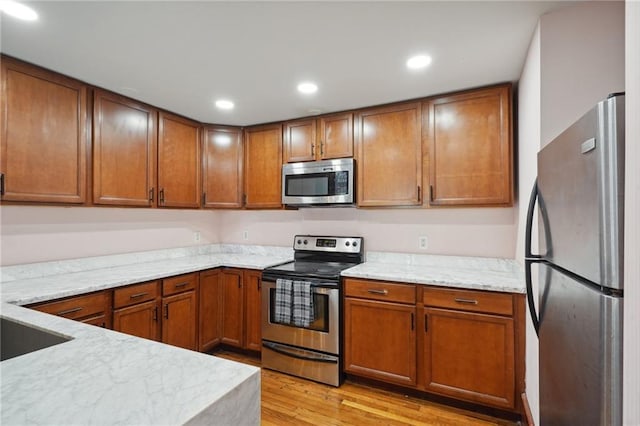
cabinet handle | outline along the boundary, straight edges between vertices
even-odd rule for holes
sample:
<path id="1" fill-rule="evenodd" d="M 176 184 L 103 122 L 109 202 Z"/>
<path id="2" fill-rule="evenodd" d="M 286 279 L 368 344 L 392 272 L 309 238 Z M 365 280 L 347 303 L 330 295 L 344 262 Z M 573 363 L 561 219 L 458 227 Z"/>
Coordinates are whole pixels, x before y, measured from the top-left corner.
<path id="1" fill-rule="evenodd" d="M 135 299 L 141 297 L 142 297 L 148 294 L 147 292 L 144 292 L 140 293 L 134 294 L 130 296 L 130 299 Z"/>
<path id="2" fill-rule="evenodd" d="M 322 139 L 320 142 L 320 152 L 321 156 L 324 156 L 324 152 L 323 147 L 324 145 Z"/>
<path id="3" fill-rule="evenodd" d="M 413 323 L 415 322 L 414 319 L 414 313 L 411 313 L 411 331 L 415 330 L 414 329 L 415 324 Z"/>
<path id="4" fill-rule="evenodd" d="M 311 156 L 314 157 L 315 157 L 315 146 L 313 143 L 311 146 Z"/>
<path id="5" fill-rule="evenodd" d="M 100 326 L 102 328 L 106 328 L 106 322 L 102 322 Z"/>
<path id="6" fill-rule="evenodd" d="M 478 301 L 473 299 L 468 299 L 458 298 L 454 298 L 455 302 L 463 304 L 470 304 L 477 305 L 478 303 Z"/>
<path id="7" fill-rule="evenodd" d="M 419 203 L 421 200 L 421 188 L 418 184 L 417 189 L 417 199 Z"/>
<path id="8" fill-rule="evenodd" d="M 56 314 L 60 316 L 61 316 L 72 313 L 78 312 L 84 309 L 82 308 L 84 307 L 78 307 L 70 309 L 61 311 Z"/>
<path id="9" fill-rule="evenodd" d="M 190 283 L 188 282 L 183 282 L 181 283 L 175 284 L 175 288 L 182 288 L 188 285 Z"/>
<path id="10" fill-rule="evenodd" d="M 158 306 L 155 306 L 154 309 L 153 315 L 153 319 L 154 321 L 158 321 Z"/>
<path id="11" fill-rule="evenodd" d="M 0 196 L 3 196 L 5 193 L 5 177 L 4 173 L 1 173 L 0 176 Z"/>
<path id="12" fill-rule="evenodd" d="M 257 287 L 260 292 L 261 289 L 261 279 L 258 279 L 257 283 Z"/>
<path id="13" fill-rule="evenodd" d="M 167 303 L 165 306 L 164 304 L 164 318 L 167 319 L 169 318 L 169 307 Z"/>
<path id="14" fill-rule="evenodd" d="M 433 185 L 430 185 L 429 188 L 429 198 L 431 202 L 434 201 L 434 194 Z"/>
<path id="15" fill-rule="evenodd" d="M 161 204 L 164 204 L 165 202 L 164 192 L 164 188 L 161 188 L 159 192 L 159 200 Z"/>
<path id="16" fill-rule="evenodd" d="M 203 206 L 206 205 L 206 192 L 202 194 L 202 204 Z"/>
<path id="17" fill-rule="evenodd" d="M 428 317 L 426 313 L 424 316 L 424 324 L 425 332 L 429 331 L 428 330 Z"/>
<path id="18" fill-rule="evenodd" d="M 151 188 L 149 191 L 149 202 L 153 202 L 154 200 L 154 188 Z"/>
<path id="19" fill-rule="evenodd" d="M 388 290 L 384 289 L 381 290 L 377 289 L 368 289 L 367 291 L 372 294 L 388 295 Z"/>

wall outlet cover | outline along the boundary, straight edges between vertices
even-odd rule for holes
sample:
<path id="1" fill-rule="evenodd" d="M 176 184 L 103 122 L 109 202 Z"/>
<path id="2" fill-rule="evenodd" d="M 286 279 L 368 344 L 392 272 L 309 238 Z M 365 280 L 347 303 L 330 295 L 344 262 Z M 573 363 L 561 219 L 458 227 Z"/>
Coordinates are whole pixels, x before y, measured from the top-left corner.
<path id="1" fill-rule="evenodd" d="M 422 250 L 426 250 L 428 247 L 428 240 L 426 236 L 421 236 L 419 237 L 418 248 Z"/>

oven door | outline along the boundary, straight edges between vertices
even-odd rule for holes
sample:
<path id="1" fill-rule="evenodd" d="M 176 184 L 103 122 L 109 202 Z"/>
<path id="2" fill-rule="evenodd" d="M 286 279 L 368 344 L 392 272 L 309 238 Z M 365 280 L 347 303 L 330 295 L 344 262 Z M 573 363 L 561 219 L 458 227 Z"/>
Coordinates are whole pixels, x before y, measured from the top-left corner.
<path id="1" fill-rule="evenodd" d="M 263 340 L 291 345 L 302 348 L 315 350 L 338 355 L 340 338 L 339 331 L 339 307 L 340 292 L 336 284 L 324 284 L 319 283 L 312 285 L 315 319 L 308 327 L 301 327 L 275 322 L 275 281 L 263 281 L 262 292 L 262 336 Z"/>

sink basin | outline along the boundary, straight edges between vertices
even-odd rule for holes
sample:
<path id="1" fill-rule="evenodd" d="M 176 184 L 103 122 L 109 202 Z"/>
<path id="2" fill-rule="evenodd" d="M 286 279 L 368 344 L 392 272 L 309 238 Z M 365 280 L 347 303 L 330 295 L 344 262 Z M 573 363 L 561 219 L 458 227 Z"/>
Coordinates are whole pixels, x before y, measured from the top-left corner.
<path id="1" fill-rule="evenodd" d="M 6 318 L 0 317 L 0 361 L 2 361 L 53 346 L 71 340 L 70 338 L 64 337 L 57 334 L 19 323 L 13 321 Z"/>

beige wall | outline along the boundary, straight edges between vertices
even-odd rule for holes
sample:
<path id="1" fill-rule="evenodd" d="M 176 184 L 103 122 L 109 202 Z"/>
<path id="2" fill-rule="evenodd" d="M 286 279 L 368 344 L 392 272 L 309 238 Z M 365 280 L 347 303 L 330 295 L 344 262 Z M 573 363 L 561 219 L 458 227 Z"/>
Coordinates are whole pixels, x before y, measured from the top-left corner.
<path id="1" fill-rule="evenodd" d="M 623 421 L 625 425 L 640 425 L 640 368 L 638 364 L 640 357 L 640 261 L 640 224 L 638 220 L 640 216 L 640 119 L 640 48 L 640 1 L 627 1 L 626 6 L 626 149 L 625 214 L 625 279 L 624 340 Z"/>
<path id="2" fill-rule="evenodd" d="M 612 92 L 624 91 L 625 77 L 624 47 L 625 43 L 624 2 L 588 2 L 557 10 L 541 17 L 538 28 L 532 40 L 519 85 L 519 187 L 516 259 L 523 263 L 523 256 L 525 216 L 531 185 L 536 174 L 536 155 L 538 150 L 545 145 L 599 101 Z M 539 424 L 538 341 L 528 318 L 527 330 L 526 379 L 526 392 L 536 424 Z"/>

